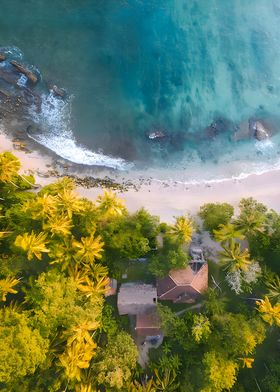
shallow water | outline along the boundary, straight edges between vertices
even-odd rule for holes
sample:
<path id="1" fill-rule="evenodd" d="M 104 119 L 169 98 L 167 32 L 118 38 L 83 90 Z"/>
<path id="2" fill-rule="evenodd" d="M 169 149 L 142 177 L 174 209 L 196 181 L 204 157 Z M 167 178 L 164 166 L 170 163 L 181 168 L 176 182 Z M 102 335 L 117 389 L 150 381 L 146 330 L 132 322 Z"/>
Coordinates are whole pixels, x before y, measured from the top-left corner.
<path id="1" fill-rule="evenodd" d="M 24 63 L 36 65 L 45 81 L 52 81 L 69 92 L 67 102 L 63 102 L 44 92 L 43 109 L 40 115 L 30 111 L 39 126 L 40 132 L 32 137 L 65 158 L 79 163 L 103 165 L 118 168 L 130 168 L 130 163 L 134 163 L 136 167 L 155 168 L 185 171 L 185 178 L 191 173 L 200 173 L 207 177 L 238 175 L 242 172 L 267 170 L 278 165 L 279 157 L 279 135 L 274 136 L 271 143 L 260 143 L 253 140 L 243 142 L 232 142 L 231 137 L 237 125 L 255 116 L 271 120 L 275 131 L 278 129 L 280 78 L 280 6 L 278 0 L 105 0 L 55 0 L 51 1 L 37 0 L 2 0 L 0 18 L 0 46 L 21 48 Z M 155 130 L 161 130 L 169 135 L 164 142 L 156 143 L 147 139 L 146 133 Z M 205 132 L 205 128 L 218 119 L 223 119 L 221 132 L 213 137 Z"/>

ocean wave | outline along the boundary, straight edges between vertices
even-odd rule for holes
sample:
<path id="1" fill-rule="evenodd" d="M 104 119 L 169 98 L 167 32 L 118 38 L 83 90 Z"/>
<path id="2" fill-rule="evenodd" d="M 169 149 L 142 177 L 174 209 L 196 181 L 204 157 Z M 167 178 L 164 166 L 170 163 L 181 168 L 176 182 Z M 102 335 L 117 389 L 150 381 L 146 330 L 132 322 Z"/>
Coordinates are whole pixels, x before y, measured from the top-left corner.
<path id="1" fill-rule="evenodd" d="M 132 168 L 133 164 L 128 162 L 121 158 L 116 158 L 105 155 L 100 152 L 94 152 L 78 144 L 71 129 L 71 105 L 74 97 L 70 96 L 67 100 L 63 100 L 60 98 L 55 96 L 53 92 L 42 96 L 41 110 L 38 112 L 35 106 L 30 107 L 30 114 L 35 122 L 42 128 L 43 132 L 28 134 L 30 138 L 54 152 L 59 156 L 74 163 L 93 166 L 99 166 L 122 170 L 127 170 Z"/>

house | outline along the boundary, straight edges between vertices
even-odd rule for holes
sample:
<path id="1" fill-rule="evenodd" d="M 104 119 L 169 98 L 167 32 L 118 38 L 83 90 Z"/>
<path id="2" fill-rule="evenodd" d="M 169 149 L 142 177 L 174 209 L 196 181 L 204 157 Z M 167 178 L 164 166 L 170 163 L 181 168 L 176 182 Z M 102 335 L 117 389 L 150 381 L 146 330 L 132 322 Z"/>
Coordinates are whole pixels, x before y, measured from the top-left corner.
<path id="1" fill-rule="evenodd" d="M 148 311 L 156 308 L 157 300 L 157 291 L 156 287 L 150 284 L 138 283 L 125 283 L 121 285 L 119 292 L 117 303 L 119 314 L 122 315 L 128 314 L 129 315 L 135 315 L 142 314 Z"/>
<path id="2" fill-rule="evenodd" d="M 186 268 L 177 270 L 171 270 L 168 276 L 157 280 L 157 294 L 159 300 L 170 300 L 176 303 L 193 303 L 199 298 L 201 294 L 207 290 L 208 286 L 208 264 L 204 260 L 202 251 L 198 248 L 192 248 L 190 252 L 192 259 Z"/>
<path id="3" fill-rule="evenodd" d="M 152 309 L 145 312 L 146 313 L 137 314 L 136 317 L 136 321 L 135 330 L 137 335 L 140 336 L 146 337 L 150 336 L 151 337 L 160 336 L 162 333 L 160 329 L 160 319 L 158 314 L 156 310 L 156 308 L 152 308 Z"/>

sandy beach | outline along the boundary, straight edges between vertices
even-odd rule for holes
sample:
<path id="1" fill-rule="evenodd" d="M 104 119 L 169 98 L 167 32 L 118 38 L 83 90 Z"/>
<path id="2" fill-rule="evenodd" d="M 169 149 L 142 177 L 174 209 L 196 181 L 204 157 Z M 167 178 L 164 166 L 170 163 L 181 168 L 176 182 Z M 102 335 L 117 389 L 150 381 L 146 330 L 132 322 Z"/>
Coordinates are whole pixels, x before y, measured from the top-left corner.
<path id="1" fill-rule="evenodd" d="M 146 182 L 137 189 L 131 188 L 119 195 L 125 200 L 128 210 L 132 213 L 143 206 L 152 214 L 160 216 L 162 221 L 171 222 L 173 217 L 186 213 L 195 214 L 201 205 L 210 202 L 227 202 L 236 207 L 242 197 L 253 197 L 276 211 L 280 212 L 280 205 L 279 201 L 280 197 L 280 171 L 276 170 L 270 172 L 258 175 L 251 175 L 244 179 L 238 180 L 229 180 L 222 182 L 208 184 L 186 185 L 175 183 L 170 185 L 164 184 L 151 180 L 148 185 Z M 34 174 L 37 183 L 44 185 L 56 180 L 56 176 L 52 175 L 53 159 L 50 155 L 44 154 L 39 150 L 33 149 L 30 153 L 15 149 L 11 138 L 4 134 L 0 134 L 0 152 L 9 151 L 19 158 L 22 164 L 21 172 L 27 174 L 31 172 Z M 77 190 L 80 195 L 86 197 L 91 200 L 94 200 L 98 194 L 102 193 L 102 187 L 89 188 L 89 189 L 78 186 Z M 68 171 L 65 175 L 72 173 Z"/>

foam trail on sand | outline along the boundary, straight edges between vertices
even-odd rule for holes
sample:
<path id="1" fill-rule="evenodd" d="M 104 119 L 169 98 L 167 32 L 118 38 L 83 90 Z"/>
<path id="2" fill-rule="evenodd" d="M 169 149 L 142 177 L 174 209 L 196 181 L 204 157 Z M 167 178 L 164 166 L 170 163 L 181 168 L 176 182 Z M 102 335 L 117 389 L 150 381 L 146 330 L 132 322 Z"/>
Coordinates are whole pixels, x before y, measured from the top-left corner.
<path id="1" fill-rule="evenodd" d="M 94 152 L 78 144 L 71 129 L 71 103 L 73 99 L 73 95 L 65 101 L 57 97 L 51 92 L 50 94 L 42 96 L 41 110 L 38 112 L 34 106 L 30 109 L 30 113 L 35 123 L 37 123 L 42 129 L 44 133 L 28 133 L 29 137 L 44 146 L 51 150 L 61 157 L 77 164 L 107 167 L 120 170 L 126 170 L 131 168 L 134 164 L 127 162 L 121 158 L 115 158 L 105 155 L 100 152 Z"/>

